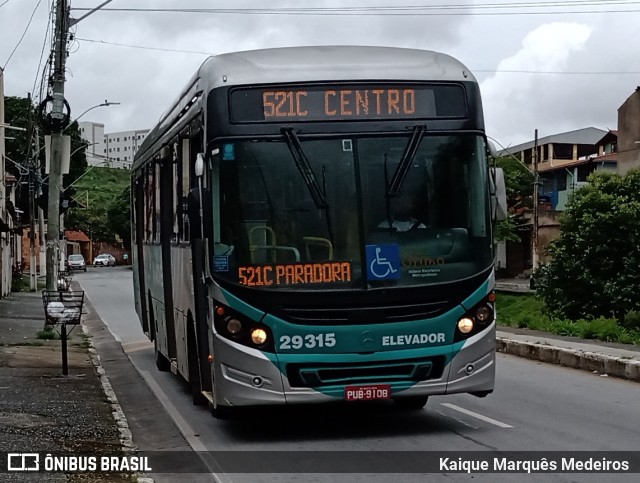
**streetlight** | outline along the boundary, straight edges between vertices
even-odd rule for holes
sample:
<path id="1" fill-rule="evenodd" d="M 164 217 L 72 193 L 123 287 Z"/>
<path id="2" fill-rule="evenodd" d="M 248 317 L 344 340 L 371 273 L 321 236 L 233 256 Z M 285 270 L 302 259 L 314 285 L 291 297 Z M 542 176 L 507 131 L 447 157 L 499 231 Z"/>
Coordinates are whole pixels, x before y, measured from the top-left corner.
<path id="1" fill-rule="evenodd" d="M 96 108 L 101 107 L 107 107 L 113 105 L 119 105 L 122 103 L 118 102 L 114 102 L 106 100 L 105 99 L 104 103 L 98 104 L 87 109 L 78 116 L 76 117 L 74 121 L 76 122 L 83 116 L 90 111 Z M 67 128 L 71 126 L 71 122 Z"/>

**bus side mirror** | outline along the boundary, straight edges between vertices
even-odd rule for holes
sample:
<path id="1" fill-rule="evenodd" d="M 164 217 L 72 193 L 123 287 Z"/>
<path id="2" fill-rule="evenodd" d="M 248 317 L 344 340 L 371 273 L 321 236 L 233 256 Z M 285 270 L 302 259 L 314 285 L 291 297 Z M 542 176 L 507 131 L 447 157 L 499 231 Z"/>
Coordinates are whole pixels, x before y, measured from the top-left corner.
<path id="1" fill-rule="evenodd" d="M 498 157 L 498 155 L 497 151 L 493 142 L 489 140 L 488 143 L 488 152 L 489 156 L 493 159 L 497 159 Z"/>
<path id="2" fill-rule="evenodd" d="M 502 168 L 492 167 L 490 169 L 490 182 L 491 204 L 491 208 L 492 218 L 496 221 L 502 221 L 508 218 L 508 212 L 506 194 L 506 188 L 503 169 Z"/>
<path id="3" fill-rule="evenodd" d="M 204 173 L 204 154 L 202 153 L 198 153 L 196 158 L 195 167 L 195 176 L 198 177 L 202 177 Z"/>

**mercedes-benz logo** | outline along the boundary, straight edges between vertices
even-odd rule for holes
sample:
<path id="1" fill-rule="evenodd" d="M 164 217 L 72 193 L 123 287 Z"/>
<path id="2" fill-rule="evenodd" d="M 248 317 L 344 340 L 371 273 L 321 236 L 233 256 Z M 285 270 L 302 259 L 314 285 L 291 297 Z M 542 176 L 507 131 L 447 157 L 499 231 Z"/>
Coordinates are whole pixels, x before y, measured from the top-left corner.
<path id="1" fill-rule="evenodd" d="M 366 331 L 361 334 L 361 341 L 362 345 L 366 348 L 370 348 L 374 346 L 375 338 L 372 332 L 368 331 Z"/>

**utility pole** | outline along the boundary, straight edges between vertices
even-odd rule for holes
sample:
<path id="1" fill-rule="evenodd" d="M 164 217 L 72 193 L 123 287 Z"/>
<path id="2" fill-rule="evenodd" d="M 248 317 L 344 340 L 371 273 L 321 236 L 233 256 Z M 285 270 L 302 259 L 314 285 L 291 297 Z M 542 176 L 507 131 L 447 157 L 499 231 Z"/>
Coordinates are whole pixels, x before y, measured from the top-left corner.
<path id="1" fill-rule="evenodd" d="M 57 0 L 56 15 L 54 56 L 54 65 L 52 79 L 52 92 L 53 104 L 51 114 L 51 156 L 48 198 L 48 223 L 46 239 L 46 282 L 47 290 L 53 291 L 57 289 L 57 259 L 59 252 L 60 230 L 60 193 L 62 182 L 62 153 L 63 147 L 62 132 L 65 127 L 63 122 L 64 118 L 64 103 L 66 48 L 69 22 L 67 0 Z"/>
<path id="2" fill-rule="evenodd" d="M 37 277 L 35 249 L 36 232 L 35 227 L 35 212 L 36 214 L 35 192 L 36 188 L 35 183 L 35 172 L 37 165 L 37 159 L 39 148 L 38 138 L 39 134 L 36 126 L 31 124 L 31 113 L 32 107 L 31 96 L 30 92 L 28 96 L 29 102 L 29 121 L 31 136 L 35 136 L 35 148 L 33 157 L 30 156 L 29 163 L 29 209 L 30 225 L 29 229 L 30 251 L 29 249 L 30 257 L 29 265 L 30 277 L 30 291 L 37 291 Z M 32 149 L 33 144 L 29 142 L 29 150 Z"/>
<path id="3" fill-rule="evenodd" d="M 538 135 L 538 130 L 535 128 L 533 163 L 534 176 L 533 203 L 533 216 L 532 239 L 532 269 L 535 273 L 538 267 L 538 246 L 539 242 L 538 237 L 538 209 L 539 187 L 538 158 L 539 158 Z"/>

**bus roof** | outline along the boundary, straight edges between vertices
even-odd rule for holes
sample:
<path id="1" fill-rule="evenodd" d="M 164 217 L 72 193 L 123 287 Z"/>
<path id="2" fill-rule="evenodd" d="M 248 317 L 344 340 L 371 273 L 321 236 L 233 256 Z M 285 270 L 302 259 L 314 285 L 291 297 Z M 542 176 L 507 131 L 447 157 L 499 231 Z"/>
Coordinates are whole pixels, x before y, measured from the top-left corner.
<path id="1" fill-rule="evenodd" d="M 135 157 L 132 170 L 140 166 L 148 148 L 158 141 L 179 117 L 180 111 L 197 92 L 208 92 L 213 89 L 225 86 L 309 82 L 354 81 L 455 81 L 477 82 L 476 78 L 461 62 L 446 54 L 427 50 L 393 47 L 359 46 L 309 46 L 305 47 L 286 47 L 225 53 L 207 58 L 191 78 L 178 97 L 161 116 L 157 125 L 152 129 Z"/>
<path id="2" fill-rule="evenodd" d="M 209 83 L 208 89 L 229 85 L 244 85 L 289 82 L 361 80 L 388 80 L 475 81 L 474 77 L 462 63 L 448 55 L 432 51 L 403 48 L 360 46 L 317 46 L 313 47 L 288 47 L 229 53 L 210 57 L 202 64 L 198 76 Z"/>

